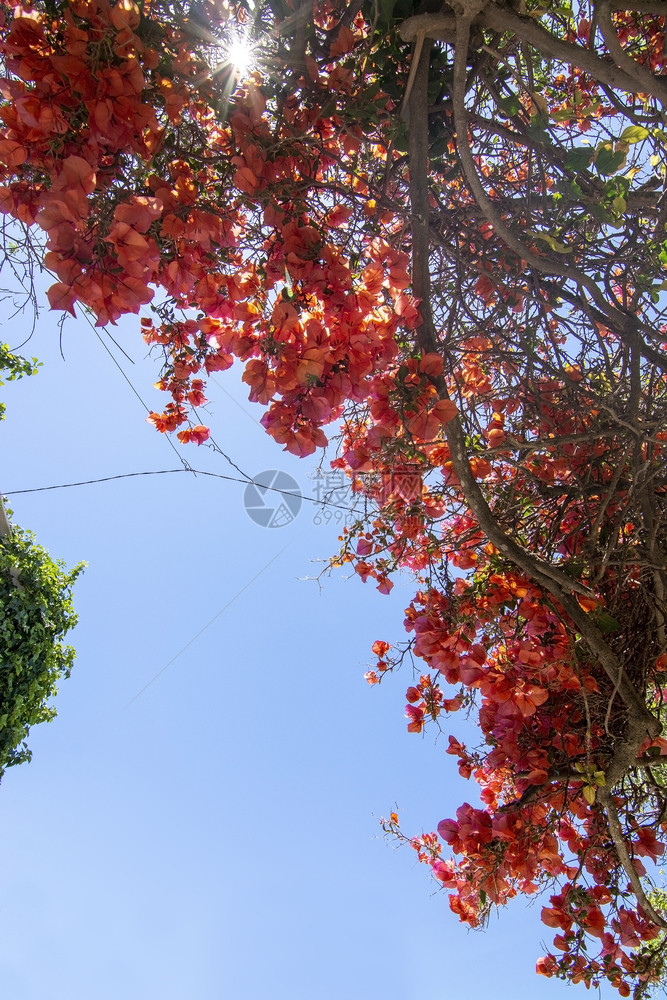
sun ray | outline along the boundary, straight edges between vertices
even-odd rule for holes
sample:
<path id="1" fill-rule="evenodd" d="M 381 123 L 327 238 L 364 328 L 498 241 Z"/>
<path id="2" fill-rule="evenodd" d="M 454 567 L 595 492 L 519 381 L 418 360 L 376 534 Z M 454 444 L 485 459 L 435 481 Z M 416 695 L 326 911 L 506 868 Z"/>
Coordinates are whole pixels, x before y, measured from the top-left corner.
<path id="1" fill-rule="evenodd" d="M 240 77 L 245 77 L 252 69 L 256 58 L 255 47 L 249 38 L 243 34 L 235 34 L 224 47 L 224 58 L 227 64 L 234 69 Z"/>

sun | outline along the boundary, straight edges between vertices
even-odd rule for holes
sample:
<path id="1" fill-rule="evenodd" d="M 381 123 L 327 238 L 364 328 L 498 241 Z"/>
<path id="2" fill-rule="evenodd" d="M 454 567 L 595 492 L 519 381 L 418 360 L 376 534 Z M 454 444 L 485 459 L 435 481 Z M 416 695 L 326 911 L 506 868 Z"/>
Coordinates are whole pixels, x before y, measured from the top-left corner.
<path id="1" fill-rule="evenodd" d="M 255 46 L 248 37 L 242 34 L 236 34 L 227 43 L 224 48 L 224 60 L 230 67 L 234 69 L 237 75 L 242 78 L 248 75 L 253 69 L 256 59 Z"/>

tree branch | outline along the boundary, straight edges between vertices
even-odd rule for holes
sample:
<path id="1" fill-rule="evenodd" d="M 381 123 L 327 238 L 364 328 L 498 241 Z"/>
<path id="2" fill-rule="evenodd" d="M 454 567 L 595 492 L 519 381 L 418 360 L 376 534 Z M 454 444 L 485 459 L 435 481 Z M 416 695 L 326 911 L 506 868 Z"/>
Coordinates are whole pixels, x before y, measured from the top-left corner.
<path id="1" fill-rule="evenodd" d="M 2 498 L 0 496 L 0 539 L 11 534 L 11 526 L 7 516 Z"/>
<path id="2" fill-rule="evenodd" d="M 597 0 L 594 5 L 594 10 L 603 39 L 608 50 L 618 67 L 636 80 L 635 86 L 645 93 L 650 93 L 667 103 L 667 83 L 657 77 L 626 53 L 618 38 L 612 19 L 611 0 Z"/>
<path id="3" fill-rule="evenodd" d="M 469 24 L 503 33 L 512 32 L 538 49 L 542 54 L 585 71 L 597 80 L 605 83 L 613 89 L 634 93 L 639 89 L 633 76 L 591 51 L 555 37 L 532 18 L 517 15 L 507 8 L 490 2 Z M 461 19 L 454 14 L 437 13 L 415 15 L 405 20 L 398 30 L 403 41 L 412 42 L 420 31 L 427 37 L 452 43 L 456 37 L 456 24 Z M 665 83 L 653 76 L 651 86 L 644 91 L 664 101 Z"/>
<path id="4" fill-rule="evenodd" d="M 636 348 L 663 370 L 667 372 L 667 358 L 645 344 L 636 329 L 638 324 L 635 318 L 609 303 L 595 282 L 584 273 L 545 256 L 540 256 L 523 244 L 508 227 L 482 184 L 468 140 L 468 123 L 464 87 L 466 60 L 469 41 L 470 23 L 458 18 L 455 45 L 455 62 L 452 100 L 457 149 L 466 180 L 480 208 L 496 233 L 520 259 L 524 260 L 541 273 L 558 276 L 571 281 L 588 292 L 608 324 L 630 348 Z"/>
<path id="5" fill-rule="evenodd" d="M 502 554 L 553 596 L 573 623 L 618 691 L 642 732 L 655 736 L 661 731 L 661 725 L 647 709 L 645 702 L 629 679 L 622 665 L 598 629 L 571 594 L 576 593 L 590 595 L 588 589 L 556 567 L 525 550 L 501 528 L 488 505 L 469 465 L 464 431 L 459 418 L 455 416 L 445 426 L 452 462 L 464 496 L 479 525 L 490 541 Z M 409 104 L 409 174 L 413 242 L 412 285 L 415 296 L 419 299 L 422 324 L 418 329 L 419 347 L 425 353 L 440 353 L 430 304 L 428 154 L 428 82 L 431 45 L 425 42 L 414 78 Z M 460 109 L 463 97 L 470 22 L 460 19 L 457 33 L 454 72 L 454 104 Z M 441 399 L 450 399 L 445 380 L 441 377 L 433 380 Z M 457 125 L 457 133 L 466 126 L 465 121 Z"/>
<path id="6" fill-rule="evenodd" d="M 616 853 L 624 868 L 636 897 L 649 919 L 659 927 L 667 930 L 667 921 L 658 914 L 648 899 L 629 853 L 612 793 L 609 788 L 598 788 L 598 799 L 605 809 L 610 835 L 615 847 Z"/>

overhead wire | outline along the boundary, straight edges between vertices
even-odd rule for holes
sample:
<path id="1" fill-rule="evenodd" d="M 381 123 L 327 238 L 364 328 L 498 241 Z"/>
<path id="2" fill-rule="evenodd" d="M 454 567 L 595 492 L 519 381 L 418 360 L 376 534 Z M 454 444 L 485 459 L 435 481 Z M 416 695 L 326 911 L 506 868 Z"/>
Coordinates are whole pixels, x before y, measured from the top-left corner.
<path id="1" fill-rule="evenodd" d="M 3 496 L 11 496 L 62 489 L 95 484 L 116 480 L 146 476 L 178 474 L 186 472 L 196 475 L 206 476 L 240 484 L 247 486 L 255 486 L 263 490 L 276 493 L 293 498 L 298 495 L 301 499 L 321 506 L 335 508 L 348 511 L 355 510 L 356 508 L 315 497 L 310 496 L 273 486 L 267 486 L 251 478 L 242 478 L 188 467 L 164 470 L 150 470 L 113 475 L 82 481 L 19 490 L 3 491 Z"/>
<path id="2" fill-rule="evenodd" d="M 151 414 L 151 409 L 142 397 L 118 361 L 100 335 L 98 330 L 91 322 L 89 317 L 84 313 L 86 320 L 102 346 L 116 366 L 133 393 L 147 413 Z M 184 471 L 193 471 L 185 458 L 180 453 L 169 436 L 166 437 L 167 442 L 176 455 L 183 466 Z"/>
<path id="3" fill-rule="evenodd" d="M 147 413 L 151 414 L 151 409 L 142 397 L 118 361 L 91 322 L 90 318 L 86 316 L 88 322 L 96 336 L 120 372 L 126 382 Z M 211 436 L 209 440 L 211 448 L 222 456 L 229 465 L 243 476 L 250 480 L 249 475 L 229 456 Z M 198 475 L 175 446 L 170 436 L 165 435 L 167 442 L 177 456 L 185 471 Z M 195 415 L 199 418 L 196 408 L 193 408 Z M 125 353 L 120 345 L 116 344 L 123 353 Z M 114 343 L 117 342 L 111 337 Z"/>
<path id="4" fill-rule="evenodd" d="M 144 685 L 127 703 L 124 707 L 126 709 L 130 707 L 196 640 L 266 571 L 287 549 L 290 542 L 277 553 L 242 587 L 197 633 L 159 670 Z"/>
<path id="5" fill-rule="evenodd" d="M 182 465 L 182 469 L 142 473 L 132 473 L 59 486 L 44 487 L 31 490 L 4 492 L 6 496 L 22 493 L 42 491 L 106 481 L 117 478 L 125 478 L 142 475 L 165 474 L 184 471 L 194 475 L 205 475 L 214 476 L 214 473 L 206 473 L 195 470 L 177 448 L 169 435 L 163 435 Z M 96 337 L 147 414 L 152 413 L 151 409 L 134 385 L 116 357 L 102 338 L 98 329 L 92 322 L 88 314 L 84 309 L 83 316 Z M 219 474 L 218 478 L 259 486 L 266 489 L 294 496 L 287 491 L 281 491 L 274 487 L 264 487 L 253 480 L 220 446 L 212 436 L 209 439 L 211 450 L 220 454 L 231 467 L 241 475 L 244 479 L 237 479 Z M 105 328 L 105 331 L 118 349 L 133 363 L 130 357 Z M 244 409 L 224 387 L 220 386 L 239 408 Z M 313 497 L 301 497 L 316 503 L 323 503 Z M 333 504 L 341 509 L 349 510 L 350 508 Z M 193 408 L 197 416 L 197 410 Z M 249 417 L 253 418 L 244 410 Z"/>
<path id="6" fill-rule="evenodd" d="M 3 491 L 2 496 L 11 496 L 69 488 L 128 478 L 157 475 L 167 475 L 185 472 L 239 483 L 246 486 L 255 486 L 267 491 L 293 497 L 297 495 L 292 491 L 258 483 L 234 462 L 212 436 L 209 440 L 213 451 L 219 453 L 233 469 L 240 473 L 241 478 L 212 472 L 194 469 L 178 450 L 169 436 L 164 435 L 167 442 L 176 455 L 182 467 L 178 469 L 162 470 L 151 470 L 139 472 L 120 474 L 82 481 L 20 490 Z M 84 311 L 83 316 L 98 340 L 145 411 L 150 415 L 151 409 L 139 392 L 92 322 L 89 315 Z M 325 507 L 330 507 L 353 512 L 356 508 L 299 493 L 300 499 Z M 105 330 L 112 341 L 132 364 L 132 360 L 114 338 Z M 224 388 L 220 386 L 241 409 L 240 404 Z"/>

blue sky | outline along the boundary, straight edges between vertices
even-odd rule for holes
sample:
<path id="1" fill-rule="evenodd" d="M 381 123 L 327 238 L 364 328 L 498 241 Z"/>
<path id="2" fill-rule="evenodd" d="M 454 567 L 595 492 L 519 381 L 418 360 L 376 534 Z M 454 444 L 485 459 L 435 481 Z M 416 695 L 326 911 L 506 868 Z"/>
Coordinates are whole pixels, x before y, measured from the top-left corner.
<path id="1" fill-rule="evenodd" d="M 557 998 L 569 987 L 535 975 L 533 967 L 551 933 L 539 922 L 540 901 L 508 907 L 484 934 L 466 932 L 408 848 L 396 850 L 382 838 L 378 818 L 397 806 L 406 833 L 430 830 L 476 792 L 457 775 L 455 759 L 444 755 L 446 740 L 407 734 L 403 710 L 408 671 L 373 689 L 363 681 L 374 639 L 401 640 L 403 612 L 413 594 L 407 578 L 387 597 L 343 573 L 314 581 L 337 546 L 338 528 L 316 523 L 317 510 L 305 503 L 293 523 L 277 529 L 260 528 L 245 513 L 241 484 L 182 474 L 136 478 L 10 497 L 16 523 L 33 530 L 54 557 L 89 563 L 74 592 L 80 623 L 71 639 L 78 654 L 73 676 L 60 687 L 57 720 L 31 732 L 32 763 L 8 771 L 0 788 L 1 910 L 0 980 L 7 1000 L 232 1000 L 356 1000 L 408 1000 Z M 145 410 L 84 320 L 65 324 L 61 353 L 54 315 L 44 311 L 32 340 L 22 350 L 44 362 L 37 377 L 6 385 L 7 418 L 0 428 L 4 460 L 0 488 L 7 492 L 126 473 L 178 468 L 178 455 L 145 421 Z M 269 468 L 287 471 L 310 493 L 317 460 L 300 461 L 281 452 L 259 425 L 260 408 L 250 404 L 236 368 L 209 386 L 208 422 L 220 447 L 251 476 Z M 106 342 L 150 407 L 160 408 L 165 399 L 151 387 L 159 371 L 141 343 L 137 321 L 130 320 L 113 332 L 135 364 Z M 237 476 L 219 454 L 190 445 L 181 451 L 195 468 Z M 3 336 L 17 349 L 30 325 L 20 317 L 5 324 Z M 452 731 L 461 737 L 465 723 L 455 718 Z"/>

